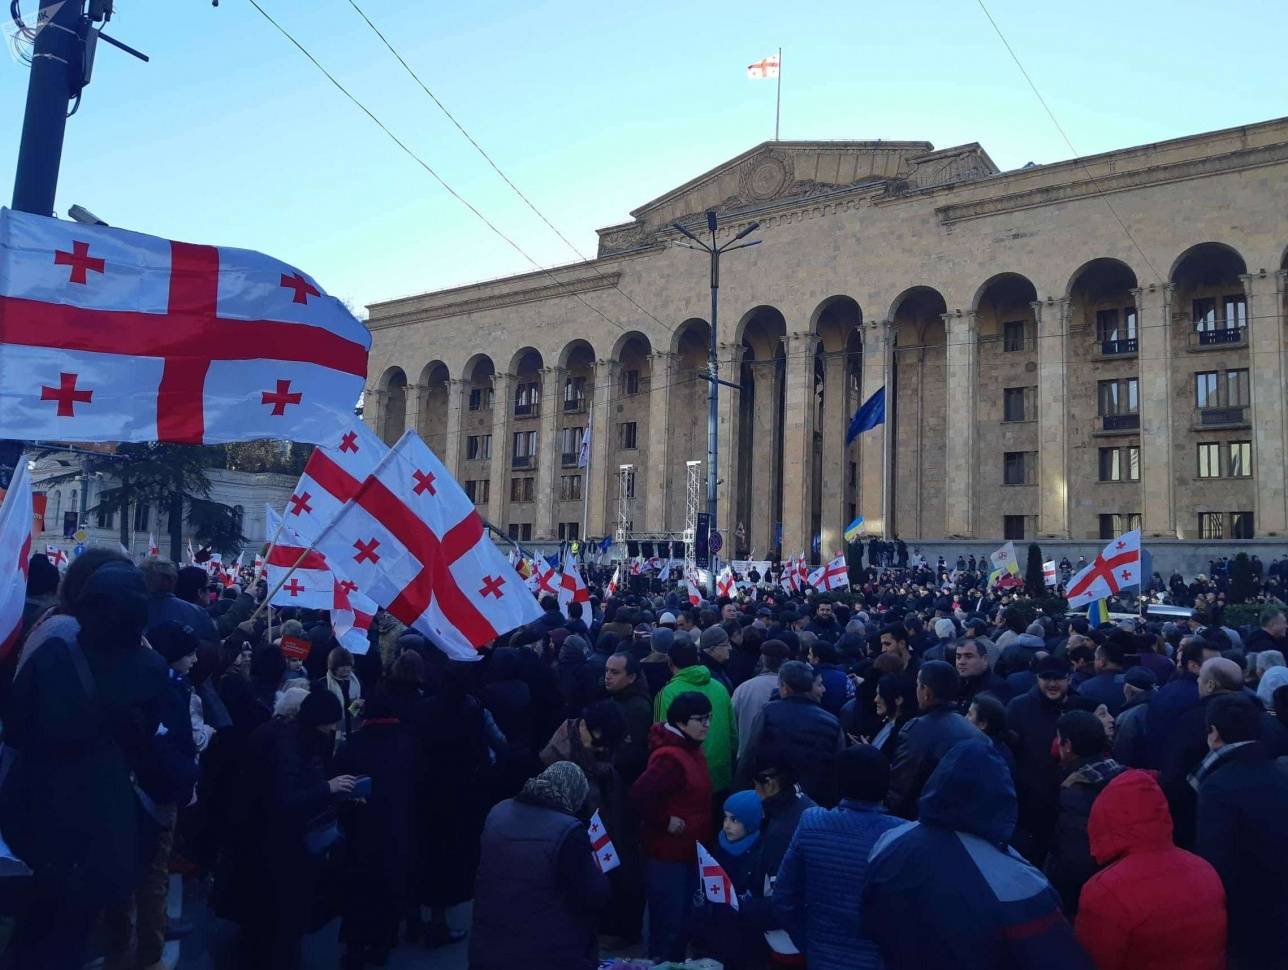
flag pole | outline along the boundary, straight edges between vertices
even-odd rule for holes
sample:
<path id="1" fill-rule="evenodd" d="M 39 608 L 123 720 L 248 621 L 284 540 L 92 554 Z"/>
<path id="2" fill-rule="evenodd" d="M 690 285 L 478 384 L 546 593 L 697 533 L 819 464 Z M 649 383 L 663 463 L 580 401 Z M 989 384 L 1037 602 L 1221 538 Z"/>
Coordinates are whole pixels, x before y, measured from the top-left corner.
<path id="1" fill-rule="evenodd" d="M 782 59 L 781 46 L 778 50 L 778 63 L 777 84 L 774 140 L 779 141 L 779 129 L 781 97 Z"/>
<path id="2" fill-rule="evenodd" d="M 256 620 L 262 611 L 269 606 L 271 600 L 280 590 L 300 566 L 308 555 L 314 551 L 317 542 L 321 537 L 321 533 L 318 538 L 313 540 L 302 552 L 297 560 L 283 577 L 249 618 L 250 623 Z M 264 563 L 267 570 L 267 556 Z"/>
<path id="3" fill-rule="evenodd" d="M 885 397 L 884 415 L 882 424 L 883 442 L 882 465 L 882 499 L 883 539 L 889 539 L 893 533 L 891 521 L 893 506 L 891 491 L 890 460 L 891 417 L 895 411 L 891 401 L 890 378 L 891 349 L 890 344 L 892 324 L 886 321 L 883 345 L 883 393 Z"/>

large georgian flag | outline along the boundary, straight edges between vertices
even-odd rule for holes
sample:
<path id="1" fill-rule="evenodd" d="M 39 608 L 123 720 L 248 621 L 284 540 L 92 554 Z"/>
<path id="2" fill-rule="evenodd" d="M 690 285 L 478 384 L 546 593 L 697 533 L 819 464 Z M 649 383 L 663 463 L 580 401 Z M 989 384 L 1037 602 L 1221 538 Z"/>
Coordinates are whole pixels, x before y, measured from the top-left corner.
<path id="1" fill-rule="evenodd" d="M 335 423 L 326 436 L 320 439 L 309 459 L 294 491 L 287 502 L 284 519 L 288 527 L 306 543 L 316 540 L 325 527 L 339 512 L 342 506 L 356 495 L 360 486 L 389 452 L 389 448 L 360 420 L 350 417 L 343 421 Z"/>
<path id="2" fill-rule="evenodd" d="M 521 578 L 488 537 L 475 507 L 436 456 L 413 431 L 408 431 L 380 462 L 314 543 L 344 578 L 402 622 L 423 633 L 450 657 L 465 660 L 478 659 L 477 650 L 501 635 L 536 619 L 542 612 Z"/>
<path id="3" fill-rule="evenodd" d="M 0 509 L 0 661 L 6 659 L 14 648 L 21 633 L 33 528 L 32 496 L 25 455 L 20 457 L 15 472 Z"/>
<path id="4" fill-rule="evenodd" d="M 1117 594 L 1122 590 L 1140 585 L 1140 530 L 1133 530 L 1113 540 L 1095 558 L 1092 563 L 1071 577 L 1066 594 L 1071 609 Z"/>
<path id="5" fill-rule="evenodd" d="M 89 226 L 21 212 L 0 209 L 0 437 L 73 441 L 160 441 L 210 443 L 269 438 L 325 441 L 345 414 L 351 415 L 365 380 L 370 334 L 340 303 L 299 270 L 262 254 L 240 249 L 182 243 L 109 227 Z"/>

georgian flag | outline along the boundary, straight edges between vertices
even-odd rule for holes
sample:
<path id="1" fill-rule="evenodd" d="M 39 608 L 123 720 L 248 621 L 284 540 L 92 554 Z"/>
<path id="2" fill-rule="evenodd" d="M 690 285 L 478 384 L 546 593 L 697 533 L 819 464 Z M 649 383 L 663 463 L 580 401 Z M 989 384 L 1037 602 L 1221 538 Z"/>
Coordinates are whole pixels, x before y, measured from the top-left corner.
<path id="1" fill-rule="evenodd" d="M 849 587 L 848 569 L 844 556 L 839 555 L 812 572 L 808 579 L 809 584 L 819 590 L 828 591 Z"/>
<path id="2" fill-rule="evenodd" d="M 1043 575 L 1044 585 L 1050 587 L 1055 587 L 1058 583 L 1056 562 L 1052 560 L 1043 563 Z"/>
<path id="3" fill-rule="evenodd" d="M 1083 606 L 1095 600 L 1104 599 L 1126 588 L 1140 586 L 1140 530 L 1133 530 L 1111 541 L 1091 563 L 1072 577 L 1068 586 L 1066 595 L 1071 609 Z"/>
<path id="4" fill-rule="evenodd" d="M 66 551 L 55 545 L 49 544 L 46 548 L 46 556 L 49 561 L 61 570 L 65 570 L 68 563 L 68 557 Z"/>
<path id="5" fill-rule="evenodd" d="M 606 588 L 606 595 L 611 598 L 617 594 L 620 585 L 621 577 L 621 568 L 620 564 L 615 570 Z"/>
<path id="6" fill-rule="evenodd" d="M 333 607 L 335 579 L 324 554 L 298 545 L 279 542 L 270 551 L 267 561 L 267 581 L 271 595 L 270 604 L 276 606 L 292 606 L 312 609 L 329 610 Z"/>
<path id="7" fill-rule="evenodd" d="M 688 599 L 691 606 L 696 607 L 701 603 L 702 597 L 701 591 L 693 579 L 686 576 L 686 583 Z"/>
<path id="8" fill-rule="evenodd" d="M 538 556 L 531 561 L 531 573 L 526 581 L 526 585 L 538 599 L 547 595 L 558 596 L 561 586 L 561 575 L 542 556 Z"/>
<path id="9" fill-rule="evenodd" d="M 154 534 L 149 533 L 148 540 L 148 557 L 153 558 L 158 558 L 160 555 L 160 551 Z"/>
<path id="10" fill-rule="evenodd" d="M 520 578 L 488 536 L 473 503 L 437 457 L 413 431 L 408 431 L 380 462 L 315 542 L 316 549 L 361 592 L 402 622 L 424 634 L 452 659 L 478 660 L 478 650 L 499 636 L 538 618 L 542 612 Z"/>
<path id="11" fill-rule="evenodd" d="M 361 485 L 390 450 L 364 423 L 351 416 L 334 424 L 327 436 L 319 441 L 308 461 L 294 491 L 287 501 L 284 520 L 297 536 L 307 543 L 317 538 L 346 502 L 354 497 Z"/>
<path id="12" fill-rule="evenodd" d="M 699 877 L 706 900 L 713 903 L 730 905 L 735 911 L 739 910 L 738 898 L 732 882 L 725 871 L 700 843 L 696 843 L 698 859 Z"/>
<path id="13" fill-rule="evenodd" d="M 368 632 L 378 608 L 373 601 L 352 589 L 353 584 L 349 581 L 335 580 L 331 616 L 333 631 L 337 641 L 355 655 L 367 654 L 369 648 Z"/>
<path id="14" fill-rule="evenodd" d="M 716 580 L 716 593 L 717 597 L 733 598 L 736 589 L 736 585 L 733 573 L 729 566 L 725 566 L 721 571 Z"/>
<path id="15" fill-rule="evenodd" d="M 0 661 L 7 659 L 15 647 L 21 634 L 31 547 L 34 514 L 32 496 L 26 458 L 20 455 L 11 483 L 0 506 Z"/>
<path id="16" fill-rule="evenodd" d="M 774 79 L 779 77 L 780 63 L 780 56 L 776 53 L 768 56 L 755 63 L 748 65 L 747 70 L 747 76 L 751 79 Z"/>
<path id="17" fill-rule="evenodd" d="M 620 862 L 613 845 L 604 826 L 598 810 L 592 815 L 588 828 L 588 833 L 592 847 L 594 860 L 601 872 L 607 872 L 620 866 Z"/>
<path id="18" fill-rule="evenodd" d="M 116 228 L 78 224 L 23 212 L 0 210 L 0 437 L 70 441 L 165 441 L 206 444 L 267 438 L 322 442 L 353 408 L 365 381 L 370 334 L 339 302 L 296 268 L 253 251 L 176 242 Z"/>
<path id="19" fill-rule="evenodd" d="M 580 573 L 571 554 L 567 554 L 564 560 L 562 573 L 559 580 L 558 596 L 561 612 L 567 617 L 567 605 L 573 602 L 584 603 L 589 602 L 590 597 L 589 590 Z"/>

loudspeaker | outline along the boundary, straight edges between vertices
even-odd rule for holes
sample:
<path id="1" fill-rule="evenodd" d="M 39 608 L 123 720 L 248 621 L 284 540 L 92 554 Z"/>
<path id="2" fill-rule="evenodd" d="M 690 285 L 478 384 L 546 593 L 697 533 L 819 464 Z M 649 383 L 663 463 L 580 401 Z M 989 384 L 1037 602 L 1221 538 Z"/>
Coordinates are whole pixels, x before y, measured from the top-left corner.
<path id="1" fill-rule="evenodd" d="M 629 557 L 634 558 L 639 555 L 639 543 L 637 542 L 628 540 L 626 543 L 628 555 Z"/>
<path id="2" fill-rule="evenodd" d="M 628 586 L 631 592 L 638 595 L 644 595 L 648 593 L 648 577 L 641 575 L 633 575 L 628 577 Z"/>
<path id="3" fill-rule="evenodd" d="M 640 545 L 641 553 L 646 559 L 655 556 L 655 544 L 652 542 L 642 542 Z"/>

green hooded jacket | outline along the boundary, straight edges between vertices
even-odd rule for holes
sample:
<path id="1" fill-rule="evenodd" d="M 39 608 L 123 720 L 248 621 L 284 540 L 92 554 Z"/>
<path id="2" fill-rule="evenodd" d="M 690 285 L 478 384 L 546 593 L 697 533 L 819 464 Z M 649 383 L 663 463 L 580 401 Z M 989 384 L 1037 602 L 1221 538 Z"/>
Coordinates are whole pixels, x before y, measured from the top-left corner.
<path id="1" fill-rule="evenodd" d="M 712 713 L 709 732 L 703 744 L 703 751 L 707 762 L 713 792 L 726 792 L 732 784 L 734 756 L 737 746 L 736 732 L 729 693 L 722 684 L 712 679 L 708 668 L 700 664 L 678 670 L 658 694 L 654 703 L 654 718 L 656 722 L 664 722 L 669 705 L 679 694 L 692 691 L 705 695 L 711 703 Z"/>

